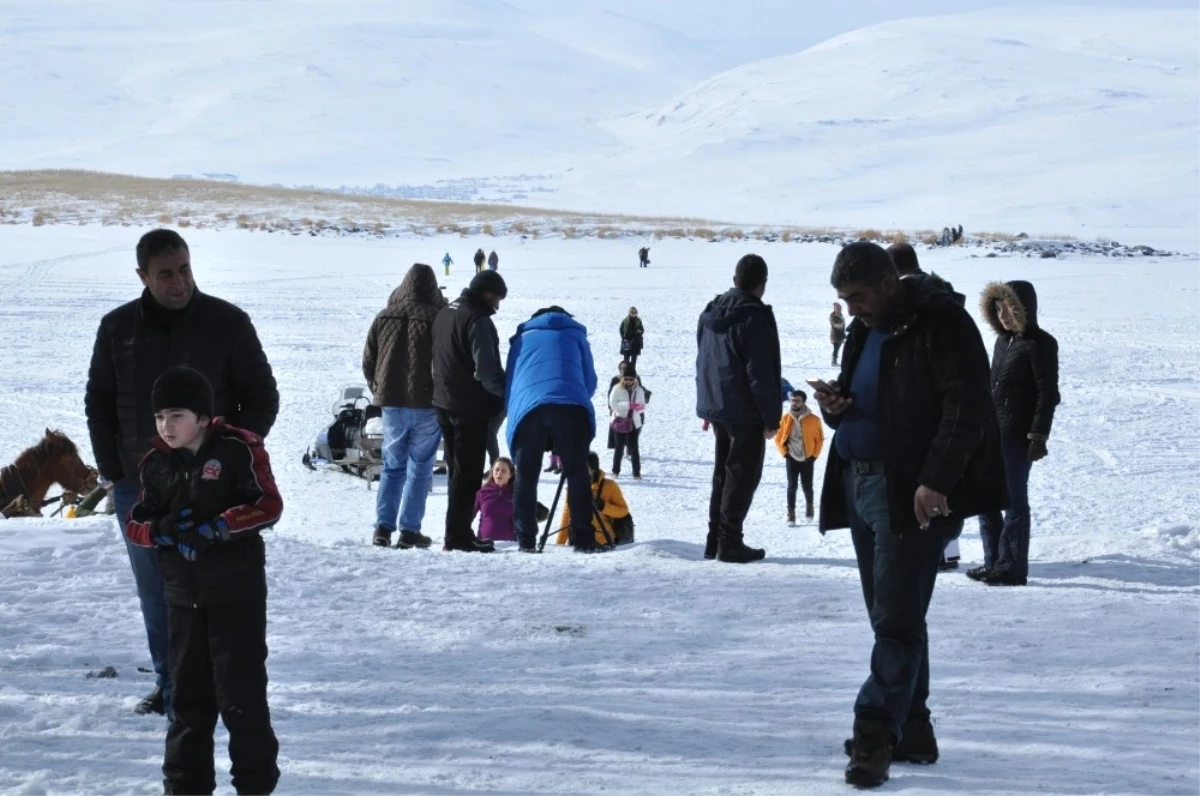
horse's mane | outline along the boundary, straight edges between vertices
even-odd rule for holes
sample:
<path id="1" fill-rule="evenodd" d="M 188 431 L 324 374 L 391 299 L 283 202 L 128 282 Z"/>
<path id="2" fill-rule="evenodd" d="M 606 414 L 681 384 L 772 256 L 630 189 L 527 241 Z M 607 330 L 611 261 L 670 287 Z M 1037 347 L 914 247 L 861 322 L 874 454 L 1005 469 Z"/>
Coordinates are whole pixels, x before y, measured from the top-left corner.
<path id="1" fill-rule="evenodd" d="M 28 464 L 33 464 L 39 471 L 50 464 L 54 459 L 66 455 L 72 455 L 78 453 L 75 445 L 63 432 L 56 430 L 47 430 L 47 432 L 39 442 L 23 451 L 17 458 L 14 463 L 18 467 Z"/>

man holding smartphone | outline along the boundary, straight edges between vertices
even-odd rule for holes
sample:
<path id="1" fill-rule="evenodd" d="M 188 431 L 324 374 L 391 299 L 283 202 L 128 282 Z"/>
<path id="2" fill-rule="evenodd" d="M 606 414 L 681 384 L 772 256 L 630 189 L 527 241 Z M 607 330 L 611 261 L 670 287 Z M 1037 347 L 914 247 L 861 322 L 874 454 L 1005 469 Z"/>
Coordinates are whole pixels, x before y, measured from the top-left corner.
<path id="1" fill-rule="evenodd" d="M 761 478 L 767 441 L 775 437 L 779 424 L 779 401 L 782 389 L 780 344 L 773 310 L 762 302 L 767 280 L 767 264 L 759 255 L 747 254 L 736 265 L 733 288 L 710 302 L 699 318 L 697 334 L 697 415 L 712 424 L 715 434 L 715 461 L 705 558 L 732 563 L 744 563 L 764 559 L 765 550 L 745 546 L 742 528 Z"/>
<path id="2" fill-rule="evenodd" d="M 820 531 L 850 526 L 865 600 L 875 637 L 869 674 L 856 699 L 853 738 L 845 743 L 850 760 L 844 773 L 847 783 L 872 788 L 887 780 L 892 760 L 934 763 L 939 753 L 927 705 L 929 690 L 928 636 L 925 622 L 950 517 L 993 511 L 1007 500 L 997 424 L 990 391 L 988 358 L 976 323 L 945 289 L 923 276 L 900 279 L 889 253 L 873 243 L 848 244 L 837 256 L 830 281 L 852 314 L 839 379 L 814 393 L 827 422 L 835 431 L 820 504 Z"/>

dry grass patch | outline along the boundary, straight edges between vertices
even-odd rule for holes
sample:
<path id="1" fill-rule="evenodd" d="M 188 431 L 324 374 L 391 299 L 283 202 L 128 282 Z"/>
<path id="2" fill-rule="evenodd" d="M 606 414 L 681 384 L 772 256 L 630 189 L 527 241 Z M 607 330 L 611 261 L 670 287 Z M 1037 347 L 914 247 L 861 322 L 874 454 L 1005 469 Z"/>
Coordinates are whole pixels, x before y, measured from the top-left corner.
<path id="1" fill-rule="evenodd" d="M 858 240 L 875 241 L 882 240 L 884 236 L 879 230 L 870 228 L 858 231 L 855 235 Z"/>

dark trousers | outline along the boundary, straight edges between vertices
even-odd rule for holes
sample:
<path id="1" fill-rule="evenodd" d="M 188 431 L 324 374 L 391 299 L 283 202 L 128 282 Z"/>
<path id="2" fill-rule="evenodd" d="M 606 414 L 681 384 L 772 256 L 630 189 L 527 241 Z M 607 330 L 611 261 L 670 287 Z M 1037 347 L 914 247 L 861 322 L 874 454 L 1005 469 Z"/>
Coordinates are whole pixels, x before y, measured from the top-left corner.
<path id="1" fill-rule="evenodd" d="M 709 511 L 709 528 L 706 551 L 715 553 L 720 545 L 737 546 L 743 542 L 743 524 L 761 479 L 766 443 L 763 426 L 738 426 L 721 423 L 712 423 L 715 439 L 715 459 Z"/>
<path id="2" fill-rule="evenodd" d="M 587 411 L 584 407 L 571 405 L 541 405 L 525 415 L 513 435 L 512 451 L 515 471 L 514 490 L 514 525 L 519 544 L 523 547 L 535 546 L 537 531 L 537 489 L 544 453 L 551 441 L 555 454 L 562 458 L 562 469 L 567 485 L 567 504 L 570 508 L 572 523 L 570 535 L 573 544 L 587 546 L 594 544 L 591 520 L 593 509 L 590 477 L 587 462 L 588 449 L 593 435 Z"/>
<path id="3" fill-rule="evenodd" d="M 500 427 L 505 419 L 506 413 L 502 412 L 489 421 L 488 429 L 487 448 L 486 446 L 488 466 L 494 465 L 496 459 L 500 458 L 500 454 L 498 436 Z"/>
<path id="4" fill-rule="evenodd" d="M 239 794 L 270 794 L 281 776 L 277 766 L 278 744 L 271 725 L 267 697 L 266 599 L 260 599 L 199 608 L 168 607 L 169 641 L 169 665 L 174 685 L 174 717 L 168 729 L 163 770 L 166 793 L 211 794 L 215 788 L 214 733 L 219 714 L 229 733 L 229 752 L 233 785 Z"/>
<path id="5" fill-rule="evenodd" d="M 813 482 L 814 460 L 808 459 L 798 461 L 789 454 L 786 458 L 787 480 L 787 509 L 790 515 L 795 511 L 798 481 L 802 487 L 807 506 L 813 504 Z"/>
<path id="6" fill-rule="evenodd" d="M 841 348 L 843 344 L 843 340 L 839 340 L 832 343 L 833 352 L 832 353 L 832 364 L 837 366 L 838 362 L 838 356 Z"/>
<path id="7" fill-rule="evenodd" d="M 473 541 L 475 537 L 471 526 L 476 495 L 482 483 L 489 429 L 489 418 L 468 416 L 437 409 L 438 421 L 442 430 L 449 477 L 448 499 L 444 540 L 446 545 L 452 547 Z"/>
<path id="8" fill-rule="evenodd" d="M 632 431 L 624 434 L 619 433 L 615 435 L 615 448 L 611 473 L 615 476 L 619 475 L 624 454 L 627 449 L 632 465 L 633 476 L 641 476 L 639 439 L 641 428 L 636 428 Z"/>
<path id="9" fill-rule="evenodd" d="M 857 474 L 846 468 L 843 472 L 847 506 L 864 599 L 875 636 L 869 676 L 861 688 L 855 704 L 856 720 L 882 721 L 898 742 L 902 738 L 905 722 L 927 720 L 930 673 L 926 620 L 944 544 L 941 523 L 936 519 L 929 529 L 898 536 L 891 531 L 887 494 L 887 482 L 885 474 Z"/>
<path id="10" fill-rule="evenodd" d="M 1005 513 L 991 512 L 981 515 L 979 523 L 985 558 L 984 566 L 1010 573 L 1015 577 L 1027 578 L 1031 522 L 1028 494 L 1028 483 L 1032 464 L 1028 458 L 1027 451 L 1028 441 L 1006 438 L 1002 445 L 1006 477 L 1010 499 Z"/>
<path id="11" fill-rule="evenodd" d="M 623 355 L 623 360 L 636 368 L 636 365 L 639 354 L 637 353 L 628 353 Z"/>

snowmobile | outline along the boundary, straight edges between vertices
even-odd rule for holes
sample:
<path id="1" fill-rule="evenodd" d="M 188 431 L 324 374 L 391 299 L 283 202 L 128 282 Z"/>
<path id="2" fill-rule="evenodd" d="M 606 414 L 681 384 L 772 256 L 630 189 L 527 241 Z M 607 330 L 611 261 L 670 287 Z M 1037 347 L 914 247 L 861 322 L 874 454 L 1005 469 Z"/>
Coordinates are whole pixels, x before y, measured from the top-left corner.
<path id="1" fill-rule="evenodd" d="M 383 466 L 382 456 L 383 430 L 380 407 L 373 405 L 369 391 L 365 385 L 344 385 L 331 410 L 334 421 L 318 433 L 314 445 L 306 450 L 301 462 L 311 470 L 324 469 L 335 469 L 367 480 L 369 489 L 371 483 L 378 480 Z"/>

